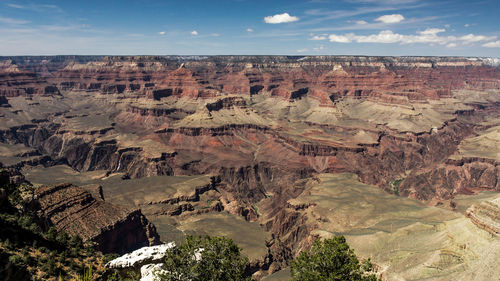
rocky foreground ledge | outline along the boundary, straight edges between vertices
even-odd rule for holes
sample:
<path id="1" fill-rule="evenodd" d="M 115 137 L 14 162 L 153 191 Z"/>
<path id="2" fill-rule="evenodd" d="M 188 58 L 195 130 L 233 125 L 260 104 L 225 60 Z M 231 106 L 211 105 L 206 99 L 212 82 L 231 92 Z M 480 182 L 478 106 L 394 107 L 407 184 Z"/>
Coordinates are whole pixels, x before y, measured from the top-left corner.
<path id="1" fill-rule="evenodd" d="M 173 241 L 169 243 L 155 246 L 144 247 L 134 251 L 126 254 L 111 261 L 106 264 L 106 267 L 110 269 L 133 269 L 140 270 L 141 274 L 141 281 L 153 281 L 158 280 L 156 277 L 156 273 L 161 270 L 162 263 L 167 251 L 176 245 Z"/>

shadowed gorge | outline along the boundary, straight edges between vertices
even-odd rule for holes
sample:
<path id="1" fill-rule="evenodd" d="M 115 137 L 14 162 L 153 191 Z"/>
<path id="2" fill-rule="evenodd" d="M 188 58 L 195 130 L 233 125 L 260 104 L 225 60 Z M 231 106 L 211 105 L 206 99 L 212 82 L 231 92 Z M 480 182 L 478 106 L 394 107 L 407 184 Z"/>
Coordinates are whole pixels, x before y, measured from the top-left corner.
<path id="1" fill-rule="evenodd" d="M 124 252 L 158 242 L 182 241 L 189 234 L 214 234 L 231 237 L 249 258 L 253 277 L 278 280 L 292 258 L 311 246 L 315 238 L 341 234 L 365 258 L 370 257 L 383 280 L 422 279 L 448 280 L 452 276 L 465 280 L 474 274 L 485 278 L 499 274 L 494 252 L 485 249 L 500 249 L 498 237 L 498 193 L 500 186 L 500 67 L 489 59 L 453 57 L 259 56 L 95 56 L 2 57 L 0 64 L 0 161 L 8 168 L 22 172 L 34 186 L 44 218 L 58 229 L 97 243 L 102 252 Z M 489 261 L 491 268 L 481 263 L 482 259 Z"/>

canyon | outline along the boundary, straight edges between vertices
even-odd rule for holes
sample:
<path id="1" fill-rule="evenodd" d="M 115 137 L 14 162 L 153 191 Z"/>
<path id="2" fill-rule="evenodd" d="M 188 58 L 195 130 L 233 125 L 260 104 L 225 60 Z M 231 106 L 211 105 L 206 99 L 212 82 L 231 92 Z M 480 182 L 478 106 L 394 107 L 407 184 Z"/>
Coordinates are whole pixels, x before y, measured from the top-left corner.
<path id="1" fill-rule="evenodd" d="M 498 237 L 498 192 L 500 188 L 500 68 L 497 60 L 459 57 L 253 56 L 57 56 L 53 57 L 0 57 L 0 161 L 4 166 L 21 171 L 36 188 L 48 223 L 59 229 L 67 229 L 98 243 L 104 251 L 122 253 L 162 242 L 180 242 L 186 234 L 228 235 L 239 244 L 251 262 L 251 270 L 255 279 L 280 280 L 291 258 L 309 247 L 315 238 L 343 234 L 362 257 L 371 257 L 384 280 L 432 278 L 443 281 L 454 275 L 461 280 L 479 280 L 498 274 L 498 251 L 484 249 L 500 249 Z M 117 232 L 131 234 L 117 244 Z M 78 230 L 72 223 L 90 226 Z"/>

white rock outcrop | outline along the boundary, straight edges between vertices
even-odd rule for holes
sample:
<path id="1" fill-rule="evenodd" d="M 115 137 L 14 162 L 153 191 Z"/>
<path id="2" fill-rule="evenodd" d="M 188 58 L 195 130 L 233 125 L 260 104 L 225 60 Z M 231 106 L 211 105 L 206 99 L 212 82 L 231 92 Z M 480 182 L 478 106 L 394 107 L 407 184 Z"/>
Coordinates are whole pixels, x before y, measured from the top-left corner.
<path id="1" fill-rule="evenodd" d="M 148 264 L 141 267 L 141 277 L 140 281 L 159 281 L 161 280 L 157 276 L 162 273 L 166 273 L 166 271 L 161 268 L 163 264 Z"/>
<path id="2" fill-rule="evenodd" d="M 111 261 L 106 264 L 106 268 L 124 268 L 133 267 L 142 263 L 150 262 L 159 261 L 164 258 L 167 250 L 176 246 L 174 242 L 169 242 L 171 243 L 154 246 L 144 247 L 127 254 L 126 254 Z"/>

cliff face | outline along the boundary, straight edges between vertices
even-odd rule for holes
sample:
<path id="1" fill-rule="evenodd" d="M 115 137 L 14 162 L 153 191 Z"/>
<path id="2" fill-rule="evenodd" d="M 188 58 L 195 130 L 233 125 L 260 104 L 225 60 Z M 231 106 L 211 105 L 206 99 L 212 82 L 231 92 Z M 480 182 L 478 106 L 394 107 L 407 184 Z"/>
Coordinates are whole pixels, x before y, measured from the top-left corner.
<path id="1" fill-rule="evenodd" d="M 35 193 L 40 206 L 39 215 L 50 226 L 55 226 L 58 231 L 64 231 L 73 236 L 78 235 L 85 241 L 93 241 L 97 243 L 99 250 L 105 253 L 124 253 L 134 249 L 159 243 L 159 237 L 154 226 L 149 223 L 140 210 L 130 211 L 95 198 L 87 191 L 83 188 L 68 184 L 63 184 L 54 186 L 38 188 Z"/>
<path id="2" fill-rule="evenodd" d="M 13 97 L 23 95 L 60 95 L 58 88 L 53 84 L 49 82 L 38 74 L 30 71 L 20 69 L 9 60 L 0 62 L 0 96 Z"/>
<path id="3" fill-rule="evenodd" d="M 436 99 L 450 95 L 452 90 L 467 88 L 499 89 L 498 70 L 479 60 L 428 58 L 400 58 L 382 57 L 376 58 L 346 57 L 210 57 L 195 61 L 181 61 L 170 58 L 159 59 L 155 57 L 129 58 L 108 57 L 101 61 L 83 64 L 73 63 L 55 72 L 53 81 L 63 90 L 76 89 L 106 93 L 119 93 L 130 92 L 156 99 L 169 96 L 210 97 L 223 93 L 250 95 L 265 93 L 288 99 L 297 99 L 307 95 L 320 100 L 322 104 L 330 104 L 343 96 L 364 97 L 371 97 L 392 102 L 401 102 L 406 98 L 415 100 Z"/>

